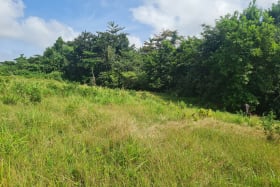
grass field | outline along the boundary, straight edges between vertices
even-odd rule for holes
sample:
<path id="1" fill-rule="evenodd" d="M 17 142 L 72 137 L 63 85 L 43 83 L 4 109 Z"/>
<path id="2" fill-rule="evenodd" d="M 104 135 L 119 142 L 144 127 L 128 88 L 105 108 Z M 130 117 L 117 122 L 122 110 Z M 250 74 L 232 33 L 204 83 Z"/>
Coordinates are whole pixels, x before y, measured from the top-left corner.
<path id="1" fill-rule="evenodd" d="M 194 107 L 191 104 L 146 92 L 125 91 L 83 86 L 50 80 L 36 79 L 28 79 L 17 77 L 0 77 L 0 186 L 7 186 L 280 186 L 280 145 L 277 135 L 273 141 L 268 141 L 261 126 L 262 120 L 257 117 L 248 117 Z"/>

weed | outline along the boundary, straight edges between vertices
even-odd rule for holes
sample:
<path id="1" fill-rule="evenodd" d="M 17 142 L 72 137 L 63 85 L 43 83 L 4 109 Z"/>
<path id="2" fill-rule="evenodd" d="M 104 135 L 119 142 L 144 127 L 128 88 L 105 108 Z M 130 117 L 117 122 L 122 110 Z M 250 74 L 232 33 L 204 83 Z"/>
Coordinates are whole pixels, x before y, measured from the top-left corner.
<path id="1" fill-rule="evenodd" d="M 28 95 L 29 93 L 29 98 L 30 102 L 35 103 L 40 103 L 42 99 L 42 97 L 40 89 L 38 86 L 32 86 L 34 87 L 30 87 L 29 91 Z"/>
<path id="2" fill-rule="evenodd" d="M 210 109 L 199 109 L 196 113 L 192 114 L 193 120 L 197 121 L 198 120 L 207 118 L 212 117 L 213 117 L 213 111 Z"/>
<path id="3" fill-rule="evenodd" d="M 75 169 L 73 169 L 71 173 L 73 180 L 78 184 L 76 185 L 82 187 L 86 186 L 85 184 L 85 180 L 82 174 L 79 170 Z"/>
<path id="4" fill-rule="evenodd" d="M 280 126 L 277 125 L 275 119 L 275 115 L 272 111 L 268 113 L 268 115 L 262 117 L 262 124 L 264 131 L 264 132 L 266 135 L 268 140 L 274 140 L 275 137 L 275 133 L 276 134 L 280 135 Z"/>
<path id="5" fill-rule="evenodd" d="M 19 98 L 12 94 L 7 94 L 9 95 L 4 95 L 2 98 L 2 100 L 3 104 L 10 105 L 16 105 L 19 99 Z"/>

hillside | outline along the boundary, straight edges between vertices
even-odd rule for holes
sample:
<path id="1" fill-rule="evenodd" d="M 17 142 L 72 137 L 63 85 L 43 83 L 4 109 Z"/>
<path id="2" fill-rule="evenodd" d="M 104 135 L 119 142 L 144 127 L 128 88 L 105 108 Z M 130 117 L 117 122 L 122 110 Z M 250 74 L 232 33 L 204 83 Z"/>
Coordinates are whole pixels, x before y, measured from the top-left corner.
<path id="1" fill-rule="evenodd" d="M 160 95 L 147 92 L 126 91 L 119 89 L 114 90 L 98 87 L 91 87 L 75 84 L 43 79 L 29 79 L 16 77 L 0 77 L 0 186 L 280 186 L 280 145 L 278 140 L 268 141 L 261 127 L 262 121 L 258 116 L 250 118 L 238 115 L 198 108 L 187 102 L 177 100 L 166 95 Z"/>
<path id="2" fill-rule="evenodd" d="M 257 0 L 252 0 L 247 8 L 241 11 L 234 11 L 218 18 L 211 25 L 203 24 L 201 33 L 190 36 L 181 35 L 177 30 L 163 30 L 144 41 L 142 47 L 137 48 L 129 43 L 130 34 L 121 26 L 114 22 L 108 22 L 106 31 L 84 31 L 70 41 L 58 37 L 52 46 L 47 47 L 42 54 L 28 57 L 23 54 L 13 60 L 0 62 L 0 75 L 17 75 L 27 77 L 41 76 L 85 84 L 113 88 L 120 88 L 158 92 L 171 92 L 182 97 L 199 99 L 202 104 L 220 110 L 225 110 L 229 112 L 239 112 L 246 104 L 250 105 L 255 114 L 266 115 L 272 112 L 280 121 L 280 39 L 279 35 L 280 25 L 280 1 L 272 4 L 270 8 L 264 9 L 257 6 Z"/>

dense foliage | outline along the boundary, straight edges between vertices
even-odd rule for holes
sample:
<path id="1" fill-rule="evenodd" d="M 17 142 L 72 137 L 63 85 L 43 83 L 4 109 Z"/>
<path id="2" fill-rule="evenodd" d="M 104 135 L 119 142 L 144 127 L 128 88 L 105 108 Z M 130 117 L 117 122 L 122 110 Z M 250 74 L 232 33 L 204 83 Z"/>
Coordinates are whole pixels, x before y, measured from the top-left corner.
<path id="1" fill-rule="evenodd" d="M 122 88 L 163 92 L 168 91 L 183 96 L 197 98 L 203 103 L 217 108 L 236 112 L 242 110 L 245 103 L 249 103 L 258 115 L 272 111 L 280 118 L 280 5 L 280 1 L 267 10 L 258 9 L 254 0 L 244 11 L 226 15 L 217 20 L 215 26 L 203 25 L 203 31 L 200 37 L 182 37 L 175 31 L 166 30 L 145 42 L 142 48 L 138 49 L 129 45 L 127 34 L 123 32 L 123 28 L 110 21 L 107 31 L 97 33 L 83 32 L 73 41 L 65 42 L 62 38 L 58 38 L 54 45 L 46 49 L 43 55 L 27 58 L 22 55 L 14 61 L 4 61 L 0 67 L 0 73 L 6 75 L 43 75 L 57 79 L 64 79 L 92 85 L 99 85 L 114 88 Z"/>

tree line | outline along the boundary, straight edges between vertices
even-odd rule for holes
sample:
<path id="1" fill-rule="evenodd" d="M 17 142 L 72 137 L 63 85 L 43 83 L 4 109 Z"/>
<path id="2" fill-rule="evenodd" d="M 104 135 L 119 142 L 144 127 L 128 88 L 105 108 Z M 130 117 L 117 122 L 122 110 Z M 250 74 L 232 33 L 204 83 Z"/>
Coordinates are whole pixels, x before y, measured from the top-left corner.
<path id="1" fill-rule="evenodd" d="M 23 55 L 12 61 L 1 62 L 0 73 L 6 75 L 25 75 L 46 74 L 55 78 L 61 78 L 71 81 L 114 88 L 120 88 L 161 92 L 171 92 L 181 96 L 199 99 L 203 103 L 209 103 L 213 107 L 235 112 L 241 110 L 246 102 L 254 108 L 255 113 L 260 114 L 272 111 L 280 118 L 280 2 L 272 4 L 271 8 L 264 10 L 257 7 L 255 0 L 253 0 L 245 10 L 221 17 L 216 21 L 214 26 L 202 25 L 203 31 L 199 37 L 182 37 L 177 31 L 165 30 L 146 41 L 140 49 L 130 45 L 127 36 L 123 28 L 113 22 L 108 23 L 108 27 L 106 31 L 93 33 L 84 31 L 72 41 L 66 42 L 60 37 L 56 41 L 53 46 L 46 49 L 43 54 L 27 58 Z"/>

